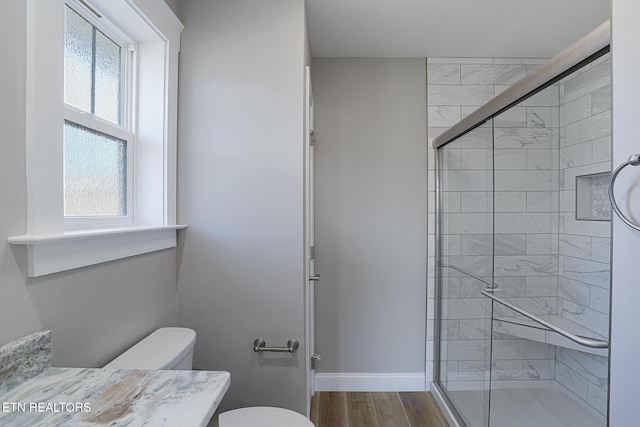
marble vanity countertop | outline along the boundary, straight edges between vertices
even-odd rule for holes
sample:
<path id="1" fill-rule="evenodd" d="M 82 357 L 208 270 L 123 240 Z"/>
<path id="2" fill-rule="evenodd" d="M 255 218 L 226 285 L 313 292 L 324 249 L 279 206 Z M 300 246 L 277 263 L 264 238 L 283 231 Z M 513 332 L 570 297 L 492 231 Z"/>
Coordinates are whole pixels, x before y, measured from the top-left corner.
<path id="1" fill-rule="evenodd" d="M 47 368 L 40 374 L 11 389 L 0 397 L 0 425 L 5 426 L 154 426 L 186 426 L 206 426 L 230 385 L 230 376 L 229 372 L 168 370 L 160 371 L 90 369 L 78 368 Z"/>

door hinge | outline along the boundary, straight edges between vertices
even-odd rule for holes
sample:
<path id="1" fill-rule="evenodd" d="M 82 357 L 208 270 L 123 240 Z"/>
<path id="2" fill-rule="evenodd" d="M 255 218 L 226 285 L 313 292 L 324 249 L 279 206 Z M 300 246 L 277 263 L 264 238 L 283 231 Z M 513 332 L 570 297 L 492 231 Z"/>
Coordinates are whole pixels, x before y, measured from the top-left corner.
<path id="1" fill-rule="evenodd" d="M 310 137 L 310 145 L 313 146 L 316 144 L 316 137 L 318 133 L 318 130 L 314 129 L 313 129 L 309 131 Z"/>
<path id="2" fill-rule="evenodd" d="M 321 360 L 321 358 L 320 354 L 316 353 L 314 353 L 311 357 L 311 369 L 315 369 L 317 361 Z"/>
<path id="3" fill-rule="evenodd" d="M 310 260 L 314 260 L 315 258 L 315 246 L 310 246 L 309 254 Z"/>

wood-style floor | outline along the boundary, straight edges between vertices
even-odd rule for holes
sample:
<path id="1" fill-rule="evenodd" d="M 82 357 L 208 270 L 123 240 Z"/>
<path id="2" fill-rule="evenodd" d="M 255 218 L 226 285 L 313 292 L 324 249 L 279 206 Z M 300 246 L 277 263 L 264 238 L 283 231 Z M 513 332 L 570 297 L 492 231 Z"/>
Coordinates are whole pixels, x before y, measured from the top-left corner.
<path id="1" fill-rule="evenodd" d="M 449 427 L 430 393 L 416 392 L 316 392 L 312 400 L 311 409 L 311 420 L 316 427 Z"/>

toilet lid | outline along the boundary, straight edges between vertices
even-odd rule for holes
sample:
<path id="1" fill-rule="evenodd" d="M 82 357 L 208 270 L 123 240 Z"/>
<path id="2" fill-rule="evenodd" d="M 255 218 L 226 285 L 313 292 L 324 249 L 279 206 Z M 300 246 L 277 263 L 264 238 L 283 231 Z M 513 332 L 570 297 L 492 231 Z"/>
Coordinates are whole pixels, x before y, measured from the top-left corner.
<path id="1" fill-rule="evenodd" d="M 271 407 L 250 407 L 246 408 L 242 408 L 222 413 L 219 416 L 219 427 L 254 427 L 258 426 L 263 427 L 314 427 L 310 420 L 298 413 L 287 409 Z"/>

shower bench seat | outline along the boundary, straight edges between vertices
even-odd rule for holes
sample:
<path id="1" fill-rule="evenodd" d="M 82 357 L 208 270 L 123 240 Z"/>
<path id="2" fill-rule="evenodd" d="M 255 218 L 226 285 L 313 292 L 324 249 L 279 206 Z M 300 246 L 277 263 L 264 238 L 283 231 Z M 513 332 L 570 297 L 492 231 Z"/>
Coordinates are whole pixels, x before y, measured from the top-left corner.
<path id="1" fill-rule="evenodd" d="M 535 322 L 523 316 L 516 316 L 506 317 L 495 317 L 494 322 L 493 332 L 501 333 L 548 344 L 606 357 L 608 356 L 608 349 L 604 349 L 592 348 L 580 345 L 572 341 L 553 331 L 547 329 Z M 551 323 L 578 335 L 589 338 L 601 339 L 605 338 L 582 326 L 574 322 L 559 315 L 543 315 L 539 317 Z"/>

